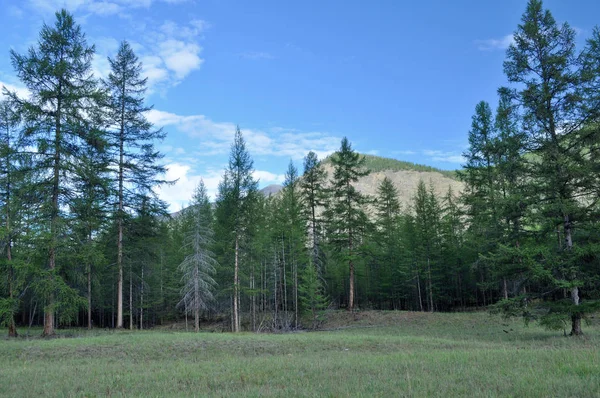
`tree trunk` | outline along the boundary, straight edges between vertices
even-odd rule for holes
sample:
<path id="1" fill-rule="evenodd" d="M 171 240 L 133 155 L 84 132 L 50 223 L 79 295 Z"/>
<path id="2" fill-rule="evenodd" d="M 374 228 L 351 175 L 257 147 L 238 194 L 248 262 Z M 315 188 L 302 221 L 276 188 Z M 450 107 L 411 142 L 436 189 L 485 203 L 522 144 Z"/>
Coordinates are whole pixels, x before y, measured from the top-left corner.
<path id="1" fill-rule="evenodd" d="M 508 292 L 507 281 L 505 277 L 503 279 L 503 296 L 506 301 L 508 298 Z"/>
<path id="2" fill-rule="evenodd" d="M 250 289 L 251 287 L 252 293 L 252 304 L 251 302 L 252 308 L 252 330 L 256 332 L 256 299 L 255 288 L 254 269 L 254 265 L 251 270 Z"/>
<path id="3" fill-rule="evenodd" d="M 570 334 L 572 336 L 578 336 L 583 334 L 581 327 L 581 323 L 582 315 L 580 312 L 576 311 L 571 315 L 572 327 Z M 571 288 L 571 295 L 572 301 L 575 306 L 578 306 L 580 301 L 579 295 L 579 291 L 578 287 Z"/>
<path id="4" fill-rule="evenodd" d="M 56 240 L 58 232 L 59 210 L 60 167 L 61 153 L 60 144 L 62 139 L 61 135 L 62 85 L 62 81 L 59 81 L 58 88 L 58 94 L 55 118 L 55 134 L 53 168 L 51 216 L 49 258 L 49 265 L 51 285 L 53 277 L 52 274 L 56 265 Z M 50 336 L 55 334 L 54 325 L 54 294 L 50 292 L 47 304 L 44 310 L 44 326 L 42 336 Z"/>
<path id="5" fill-rule="evenodd" d="M 238 240 L 239 240 L 238 236 L 236 233 L 235 242 L 235 252 L 234 275 L 234 286 L 233 309 L 233 331 L 237 333 L 239 330 L 239 314 L 238 301 L 239 287 L 238 283 L 239 271 L 239 244 Z"/>
<path id="6" fill-rule="evenodd" d="M 354 307 L 354 300 L 355 292 L 354 288 L 355 288 L 354 284 L 355 272 L 354 263 L 352 259 L 353 244 L 352 235 L 352 231 L 350 231 L 348 237 L 349 259 L 349 297 L 348 310 L 353 313 Z"/>
<path id="7" fill-rule="evenodd" d="M 92 330 L 92 293 L 91 280 L 92 282 L 91 273 L 92 273 L 91 268 L 92 268 L 91 264 L 92 263 L 88 264 L 87 281 L 87 290 L 88 306 L 87 317 L 88 329 Z"/>
<path id="8" fill-rule="evenodd" d="M 418 294 L 418 298 L 419 308 L 422 313 L 424 310 L 424 308 L 422 298 L 421 290 L 420 277 L 418 272 L 417 270 L 416 277 Z"/>
<path id="9" fill-rule="evenodd" d="M 118 271 L 117 294 L 117 328 L 123 328 L 123 243 L 124 193 L 124 145 L 125 123 L 125 103 L 124 99 L 125 95 L 125 82 L 123 81 L 121 96 L 121 107 L 119 139 L 119 162 L 118 185 L 118 229 L 117 252 L 117 265 Z"/>
<path id="10" fill-rule="evenodd" d="M 432 278 L 431 274 L 430 261 L 429 257 L 427 258 L 428 282 L 428 287 L 429 307 L 429 312 L 434 312 L 434 307 L 433 294 L 432 289 L 433 291 L 432 284 Z"/>
<path id="11" fill-rule="evenodd" d="M 293 265 L 294 269 L 294 297 L 295 319 L 295 329 L 298 329 L 299 307 L 298 309 L 298 268 L 297 263 L 294 259 Z"/>
<path id="12" fill-rule="evenodd" d="M 141 331 L 143 328 L 143 309 L 144 289 L 144 268 L 142 264 L 141 275 L 140 298 L 140 317 L 139 321 L 140 329 Z"/>
<path id="13" fill-rule="evenodd" d="M 9 298 L 11 302 L 14 297 L 13 286 L 13 279 L 14 279 L 12 263 L 12 236 L 10 215 L 11 203 L 11 191 L 10 168 L 11 164 L 10 157 L 10 132 L 7 124 L 7 142 L 6 144 L 9 149 L 7 157 L 6 172 L 7 173 L 6 178 L 6 224 L 7 246 L 8 286 Z M 14 318 L 14 312 L 11 310 L 8 321 L 8 337 L 18 337 L 18 335 Z"/>
<path id="14" fill-rule="evenodd" d="M 200 309 L 199 302 L 200 304 L 199 279 L 199 272 L 198 265 L 197 262 L 194 271 L 194 331 L 199 333 L 199 313 Z"/>
<path id="15" fill-rule="evenodd" d="M 134 325 L 133 318 L 134 313 L 133 300 L 133 281 L 131 267 L 130 265 L 130 273 L 129 277 L 130 281 L 129 286 L 129 298 L 130 316 L 129 329 L 133 331 L 133 323 Z"/>

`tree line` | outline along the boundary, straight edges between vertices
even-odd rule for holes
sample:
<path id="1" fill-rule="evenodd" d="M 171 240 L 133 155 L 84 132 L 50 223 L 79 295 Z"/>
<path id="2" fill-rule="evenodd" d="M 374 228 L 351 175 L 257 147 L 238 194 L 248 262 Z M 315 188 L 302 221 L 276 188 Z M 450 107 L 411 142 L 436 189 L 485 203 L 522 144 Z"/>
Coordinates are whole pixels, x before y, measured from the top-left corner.
<path id="1" fill-rule="evenodd" d="M 195 331 L 206 318 L 226 330 L 285 330 L 318 326 L 325 308 L 433 311 L 454 311 L 487 307 L 506 315 L 539 321 L 547 327 L 582 334 L 582 319 L 599 308 L 600 248 L 600 158 L 599 145 L 600 31 L 596 28 L 582 50 L 576 53 L 575 31 L 567 24 L 558 25 L 539 0 L 530 0 L 503 64 L 509 86 L 499 88 L 495 114 L 487 102 L 476 104 L 463 169 L 458 172 L 465 190 L 438 196 L 429 181 L 421 181 L 410 203 L 402 206 L 392 180 L 382 179 L 373 197 L 356 189 L 357 180 L 369 173 L 365 157 L 356 152 L 346 137 L 333 155 L 320 161 L 313 151 L 305 156 L 302 175 L 291 161 L 280 193 L 266 197 L 260 191 L 242 132 L 238 127 L 217 195 L 212 204 L 201 181 L 188 208 L 171 218 L 152 189 L 166 182 L 160 154 L 153 145 L 165 135 L 147 121 L 141 65 L 127 41 L 122 43 L 106 80 L 97 80 L 90 71 L 94 50 L 68 12 L 59 11 L 54 27 L 43 26 L 38 43 L 23 55 L 10 51 L 15 72 L 31 94 L 27 99 L 5 89 L 1 109 L 0 185 L 3 251 L 0 319 L 13 337 L 18 326 L 44 325 L 44 335 L 52 335 L 55 325 L 140 329 L 192 317 Z"/>

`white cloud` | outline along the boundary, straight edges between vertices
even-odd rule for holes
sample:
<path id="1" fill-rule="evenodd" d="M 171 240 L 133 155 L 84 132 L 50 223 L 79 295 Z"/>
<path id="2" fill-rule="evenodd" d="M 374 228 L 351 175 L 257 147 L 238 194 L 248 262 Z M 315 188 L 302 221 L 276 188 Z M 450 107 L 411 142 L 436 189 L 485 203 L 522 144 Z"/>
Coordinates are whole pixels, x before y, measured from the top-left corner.
<path id="1" fill-rule="evenodd" d="M 4 92 L 4 88 L 11 92 L 16 92 L 17 96 L 21 98 L 25 98 L 29 97 L 30 93 L 28 89 L 21 85 L 16 85 L 0 81 L 0 94 Z"/>
<path id="2" fill-rule="evenodd" d="M 118 4 L 110 2 L 104 1 L 98 2 L 93 2 L 87 5 L 86 10 L 93 13 L 98 15 L 105 16 L 119 14 L 123 12 L 123 7 Z"/>
<path id="3" fill-rule="evenodd" d="M 498 49 L 503 50 L 507 49 L 509 46 L 515 42 L 512 34 L 510 34 L 498 39 L 477 40 L 475 43 L 479 50 L 485 51 L 489 51 Z"/>
<path id="4" fill-rule="evenodd" d="M 170 212 L 175 212 L 187 206 L 191 200 L 193 194 L 200 181 L 203 180 L 206 187 L 208 196 L 212 199 L 216 198 L 219 183 L 221 179 L 221 172 L 209 171 L 202 175 L 194 173 L 190 165 L 175 162 L 167 165 L 166 179 L 171 181 L 178 180 L 174 185 L 164 185 L 156 189 L 156 191 L 160 198 L 168 203 Z"/>
<path id="5" fill-rule="evenodd" d="M 455 152 L 435 150 L 423 150 L 423 154 L 429 157 L 432 161 L 454 163 L 461 164 L 465 163 L 465 159 L 462 155 Z"/>
<path id="6" fill-rule="evenodd" d="M 319 132 L 311 132 L 305 133 L 283 128 L 273 128 L 268 131 L 249 129 L 241 129 L 246 142 L 248 149 L 253 156 L 267 155 L 274 156 L 281 156 L 297 160 L 302 159 L 310 150 L 314 151 L 321 159 L 338 149 L 340 141 L 339 137 Z M 228 122 L 215 122 L 202 115 L 183 116 L 154 109 L 147 113 L 147 119 L 158 127 L 171 126 L 197 140 L 199 147 L 204 155 L 224 154 L 228 153 L 235 134 L 236 124 Z"/>
<path id="7" fill-rule="evenodd" d="M 275 174 L 267 171 L 259 170 L 255 170 L 253 174 L 254 179 L 259 180 L 261 185 L 278 184 L 282 184 L 285 180 L 285 174 Z"/>
<path id="8" fill-rule="evenodd" d="M 199 56 L 201 49 L 201 47 L 194 43 L 190 42 L 187 43 L 179 40 L 169 39 L 159 44 L 159 53 L 167 69 L 175 73 L 175 78 L 179 80 L 183 79 L 192 71 L 199 68 L 203 61 Z"/>

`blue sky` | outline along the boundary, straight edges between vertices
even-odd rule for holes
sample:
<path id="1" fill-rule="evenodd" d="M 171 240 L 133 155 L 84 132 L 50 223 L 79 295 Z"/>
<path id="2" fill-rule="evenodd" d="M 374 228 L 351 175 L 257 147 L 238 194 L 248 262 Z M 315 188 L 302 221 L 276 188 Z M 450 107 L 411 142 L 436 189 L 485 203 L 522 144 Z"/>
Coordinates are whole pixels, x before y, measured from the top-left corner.
<path id="1" fill-rule="evenodd" d="M 189 200 L 194 186 L 202 176 L 210 192 L 214 193 L 226 162 L 236 123 L 240 125 L 247 141 L 261 186 L 281 181 L 291 158 L 301 170 L 303 156 L 311 149 L 323 156 L 336 150 L 342 137 L 347 136 L 358 151 L 450 169 L 459 168 L 475 104 L 481 100 L 496 103 L 496 89 L 506 82 L 501 68 L 506 49 L 525 9 L 526 0 L 479 1 L 471 0 L 376 1 L 340 0 L 267 1 L 259 0 L 1 0 L 0 47 L 6 49 L 5 57 L 0 57 L 0 84 L 20 90 L 7 52 L 11 48 L 22 54 L 36 41 L 43 22 L 54 24 L 54 11 L 62 7 L 70 9 L 97 50 L 94 68 L 99 77 L 108 74 L 106 56 L 114 56 L 120 40 L 128 39 L 142 62 L 149 81 L 148 103 L 155 106 L 148 118 L 168 132 L 167 139 L 159 144 L 169 168 L 168 178 L 180 180 L 175 186 L 160 189 L 160 194 L 176 211 Z M 593 0 L 545 0 L 545 5 L 559 22 L 568 21 L 578 31 L 578 41 L 583 45 L 600 16 L 600 2 Z"/>

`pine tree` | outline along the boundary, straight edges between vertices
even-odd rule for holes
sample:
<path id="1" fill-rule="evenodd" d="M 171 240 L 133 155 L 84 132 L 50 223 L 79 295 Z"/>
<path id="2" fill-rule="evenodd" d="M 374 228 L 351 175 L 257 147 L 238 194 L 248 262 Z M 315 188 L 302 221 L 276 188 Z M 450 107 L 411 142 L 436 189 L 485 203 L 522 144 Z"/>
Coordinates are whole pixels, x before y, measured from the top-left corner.
<path id="1" fill-rule="evenodd" d="M 343 257 L 348 264 L 349 276 L 348 310 L 353 312 L 355 297 L 355 265 L 361 241 L 361 230 L 366 220 L 365 208 L 368 198 L 357 190 L 353 184 L 357 182 L 360 177 L 367 175 L 368 171 L 364 169 L 365 158 L 353 150 L 348 140 L 345 136 L 342 140 L 340 149 L 332 155 L 331 160 L 334 167 L 334 173 L 331 182 L 333 195 L 332 216 L 330 239 L 339 252 L 343 253 Z"/>
<path id="2" fill-rule="evenodd" d="M 45 301 L 45 315 L 43 335 L 54 335 L 54 314 L 58 309 L 63 320 L 68 320 L 75 312 L 79 303 L 76 292 L 64 282 L 57 259 L 62 245 L 61 238 L 65 229 L 67 217 L 63 210 L 69 201 L 69 188 L 75 172 L 72 168 L 80 154 L 80 149 L 87 145 L 85 138 L 89 130 L 88 116 L 94 113 L 100 99 L 97 83 L 92 74 L 91 62 L 95 49 L 87 44 L 85 36 L 70 14 L 65 9 L 56 13 L 55 27 L 43 25 L 37 46 L 32 47 L 26 55 L 20 55 L 11 49 L 11 60 L 19 78 L 31 93 L 30 99 L 22 99 L 11 93 L 11 100 L 17 102 L 28 127 L 28 133 L 36 142 L 38 155 L 35 167 L 46 175 L 41 187 L 45 204 L 42 217 L 50 224 L 44 234 L 43 244 L 47 250 L 47 265 L 36 286 Z"/>
<path id="3" fill-rule="evenodd" d="M 210 249 L 213 244 L 213 222 L 212 210 L 203 181 L 201 180 L 194 194 L 191 206 L 185 210 L 183 215 L 186 235 L 183 248 L 187 254 L 178 267 L 183 274 L 182 280 L 184 284 L 181 292 L 183 297 L 178 306 L 183 306 L 186 312 L 194 312 L 194 330 L 198 333 L 200 311 L 207 308 L 209 303 L 213 298 L 212 292 L 216 283 L 212 276 L 215 272 L 216 261 L 214 253 Z"/>
<path id="4" fill-rule="evenodd" d="M 123 328 L 123 232 L 127 210 L 132 208 L 140 191 L 152 191 L 156 186 L 166 182 L 157 177 L 165 172 L 164 166 L 159 163 L 162 155 L 154 149 L 153 142 L 164 138 L 165 134 L 161 129 L 154 130 L 152 124 L 147 120 L 145 113 L 152 108 L 144 105 L 144 95 L 146 90 L 147 78 L 141 78 L 142 66 L 128 42 L 123 41 L 120 46 L 117 55 L 114 59 L 109 58 L 111 69 L 106 86 L 110 94 L 109 109 L 109 116 L 111 127 L 109 131 L 110 142 L 114 151 L 112 163 L 115 167 L 116 200 L 117 244 L 117 328 Z"/>

